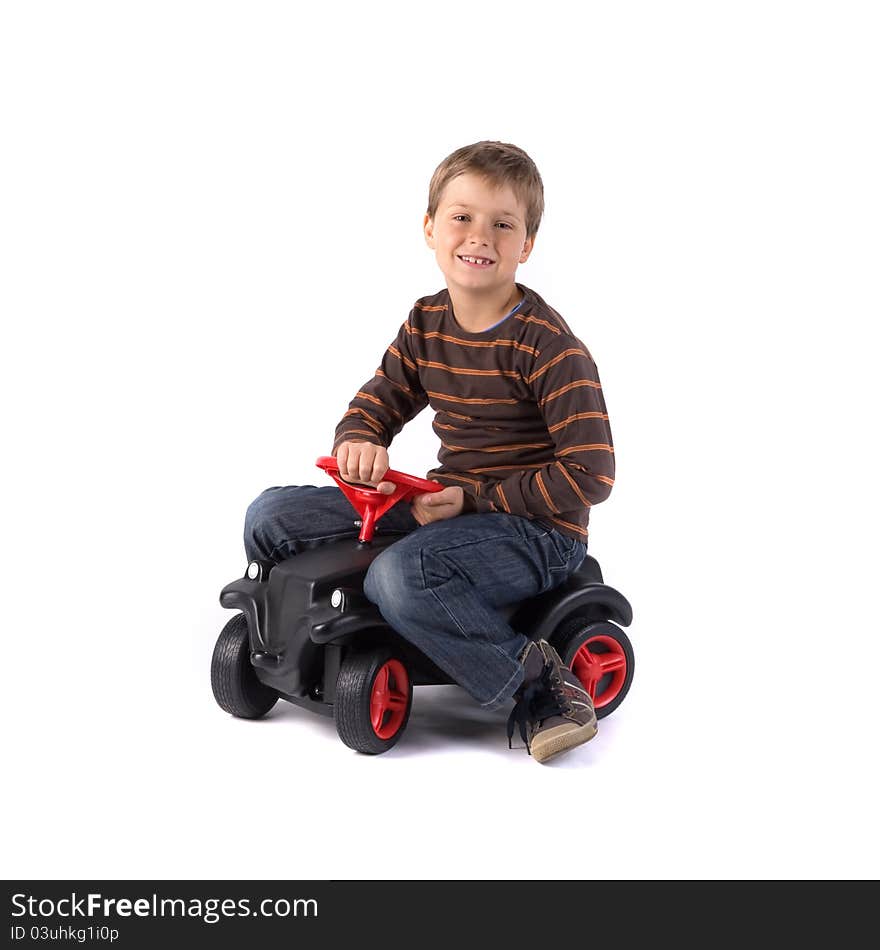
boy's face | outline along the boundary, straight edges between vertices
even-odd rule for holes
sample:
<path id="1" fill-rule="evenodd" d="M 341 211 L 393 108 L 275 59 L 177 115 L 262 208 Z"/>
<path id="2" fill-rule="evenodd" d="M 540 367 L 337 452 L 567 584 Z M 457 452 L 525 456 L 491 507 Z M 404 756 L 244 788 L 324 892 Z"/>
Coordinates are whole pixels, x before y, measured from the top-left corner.
<path id="1" fill-rule="evenodd" d="M 513 287 L 517 266 L 527 260 L 535 240 L 526 237 L 525 210 L 510 187 L 496 188 L 477 175 L 465 173 L 450 181 L 441 196 L 434 220 L 425 214 L 424 228 L 427 245 L 435 251 L 437 262 L 445 276 L 449 288 L 472 294 Z M 465 262 L 462 257 L 473 257 L 491 261 L 488 265 Z"/>

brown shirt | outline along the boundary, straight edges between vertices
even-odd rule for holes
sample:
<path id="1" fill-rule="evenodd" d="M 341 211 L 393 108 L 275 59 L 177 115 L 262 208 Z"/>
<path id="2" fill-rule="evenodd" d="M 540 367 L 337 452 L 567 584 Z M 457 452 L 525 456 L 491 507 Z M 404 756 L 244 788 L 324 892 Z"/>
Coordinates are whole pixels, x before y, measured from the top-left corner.
<path id="1" fill-rule="evenodd" d="M 535 292 L 517 283 L 524 297 L 517 311 L 487 331 L 471 333 L 457 325 L 448 289 L 417 300 L 373 378 L 361 387 L 337 427 L 332 453 L 345 440 L 364 440 L 387 447 L 402 427 L 429 403 L 435 414 L 433 428 L 441 442 L 437 467 L 426 474 L 428 478 L 465 489 L 465 511 L 504 512 L 542 520 L 566 534 L 586 542 L 590 507 L 609 497 L 615 474 L 613 442 L 598 372 L 591 355 L 558 313 Z"/>

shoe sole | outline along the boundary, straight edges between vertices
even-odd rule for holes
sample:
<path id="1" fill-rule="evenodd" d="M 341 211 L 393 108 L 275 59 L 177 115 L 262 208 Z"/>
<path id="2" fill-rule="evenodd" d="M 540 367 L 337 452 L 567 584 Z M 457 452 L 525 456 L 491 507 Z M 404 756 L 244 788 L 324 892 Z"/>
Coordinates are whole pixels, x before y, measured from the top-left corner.
<path id="1" fill-rule="evenodd" d="M 544 763 L 566 751 L 590 740 L 597 734 L 599 728 L 595 719 L 575 729 L 562 725 L 534 737 L 531 744 L 531 753 L 533 758 L 540 763 Z"/>

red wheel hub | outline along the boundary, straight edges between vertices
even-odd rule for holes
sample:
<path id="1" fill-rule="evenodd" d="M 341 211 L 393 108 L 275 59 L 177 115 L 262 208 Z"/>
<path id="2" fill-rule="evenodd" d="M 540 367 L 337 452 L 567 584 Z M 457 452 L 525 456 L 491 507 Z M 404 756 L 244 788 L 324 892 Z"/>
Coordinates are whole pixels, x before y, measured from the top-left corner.
<path id="1" fill-rule="evenodd" d="M 404 665 L 396 659 L 389 659 L 379 670 L 373 682 L 370 699 L 370 715 L 372 727 L 376 735 L 382 739 L 389 739 L 395 735 L 403 724 L 409 702 L 409 679 Z"/>
<path id="2" fill-rule="evenodd" d="M 606 635 L 596 635 L 588 639 L 580 646 L 571 663 L 570 667 L 593 699 L 594 706 L 598 709 L 613 701 L 618 695 L 625 681 L 627 660 L 621 644 L 614 638 Z M 608 680 L 602 683 L 601 693 L 599 691 L 600 682 L 611 676 Z"/>

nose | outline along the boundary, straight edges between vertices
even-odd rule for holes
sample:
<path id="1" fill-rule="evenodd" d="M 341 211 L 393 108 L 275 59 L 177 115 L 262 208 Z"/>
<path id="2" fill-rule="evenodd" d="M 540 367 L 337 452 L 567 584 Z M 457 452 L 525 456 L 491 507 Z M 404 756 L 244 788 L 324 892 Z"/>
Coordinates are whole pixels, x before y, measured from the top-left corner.
<path id="1" fill-rule="evenodd" d="M 485 227 L 473 221 L 469 236 L 469 243 L 474 244 L 488 245 L 488 241 L 485 234 Z"/>

